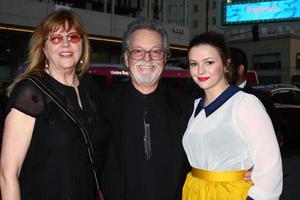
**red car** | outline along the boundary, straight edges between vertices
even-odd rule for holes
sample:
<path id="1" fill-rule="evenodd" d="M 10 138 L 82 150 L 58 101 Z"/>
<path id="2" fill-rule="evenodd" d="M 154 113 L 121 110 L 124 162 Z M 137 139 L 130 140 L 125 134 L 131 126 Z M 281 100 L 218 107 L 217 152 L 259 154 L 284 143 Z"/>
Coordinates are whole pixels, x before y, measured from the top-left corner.
<path id="1" fill-rule="evenodd" d="M 121 81 L 128 81 L 129 79 L 129 73 L 127 68 L 121 64 L 104 64 L 100 63 L 102 64 L 91 64 L 89 69 L 89 73 L 93 76 L 94 80 L 102 87 L 111 87 L 112 85 Z M 166 66 L 166 67 L 162 74 L 161 82 L 164 84 L 170 85 L 171 86 L 175 86 L 181 89 L 185 89 L 187 83 L 192 82 L 188 79 L 190 79 L 190 74 L 189 70 L 174 66 Z"/>
<path id="2" fill-rule="evenodd" d="M 92 63 L 89 68 L 89 72 L 93 77 L 100 87 L 110 87 L 114 84 L 120 82 L 129 80 L 129 76 L 128 69 L 124 65 L 120 64 L 116 64 Z M 195 98 L 202 96 L 203 92 L 194 82 L 191 78 L 189 70 L 174 66 L 167 65 L 163 71 L 161 79 L 161 83 L 170 86 L 177 87 L 185 92 Z M 248 71 L 247 78 L 248 82 L 252 84 L 257 85 L 258 81 L 257 75 L 255 71 Z"/>

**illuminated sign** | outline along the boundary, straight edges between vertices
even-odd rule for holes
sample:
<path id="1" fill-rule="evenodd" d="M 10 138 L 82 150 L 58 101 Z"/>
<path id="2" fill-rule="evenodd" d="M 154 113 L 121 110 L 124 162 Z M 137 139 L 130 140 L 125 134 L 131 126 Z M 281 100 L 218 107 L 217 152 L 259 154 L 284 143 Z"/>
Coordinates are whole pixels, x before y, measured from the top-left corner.
<path id="1" fill-rule="evenodd" d="M 272 22 L 289 21 L 300 20 L 300 0 L 272 0 L 258 1 L 251 0 L 253 1 L 242 1 L 231 3 L 223 3 L 223 25 L 244 24 L 255 23 Z"/>
<path id="2" fill-rule="evenodd" d="M 178 27 L 174 27 L 173 30 L 174 33 L 184 34 L 184 28 Z"/>
<path id="3" fill-rule="evenodd" d="M 110 75 L 120 75 L 129 76 L 129 72 L 124 70 L 119 71 L 117 70 L 113 70 L 109 72 L 112 74 Z"/>

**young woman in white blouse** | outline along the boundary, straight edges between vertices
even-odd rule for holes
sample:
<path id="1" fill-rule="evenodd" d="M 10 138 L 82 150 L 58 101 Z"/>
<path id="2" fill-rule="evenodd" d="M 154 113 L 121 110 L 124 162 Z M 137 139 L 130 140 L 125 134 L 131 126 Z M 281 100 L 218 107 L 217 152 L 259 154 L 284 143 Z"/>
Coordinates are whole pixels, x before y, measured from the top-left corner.
<path id="1" fill-rule="evenodd" d="M 183 142 L 184 148 L 189 160 L 192 170 L 187 176 L 183 190 L 183 200 L 221 200 L 243 200 L 247 199 L 264 200 L 268 200 L 279 199 L 282 189 L 282 165 L 280 152 L 271 121 L 260 101 L 254 96 L 243 92 L 237 87 L 229 84 L 227 75 L 230 65 L 230 60 L 227 45 L 222 35 L 215 32 L 208 32 L 196 36 L 190 43 L 188 53 L 190 72 L 193 79 L 197 85 L 203 89 L 205 93 L 203 97 L 195 101 L 194 110 L 183 138 Z M 254 168 L 251 176 L 252 182 L 244 181 L 244 176 L 247 170 Z"/>

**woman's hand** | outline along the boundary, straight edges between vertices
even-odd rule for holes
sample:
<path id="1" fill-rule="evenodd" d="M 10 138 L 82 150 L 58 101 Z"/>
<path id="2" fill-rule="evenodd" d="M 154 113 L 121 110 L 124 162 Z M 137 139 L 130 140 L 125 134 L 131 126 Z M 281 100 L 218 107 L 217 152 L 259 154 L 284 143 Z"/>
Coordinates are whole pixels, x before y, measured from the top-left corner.
<path id="1" fill-rule="evenodd" d="M 251 178 L 252 173 L 253 169 L 253 167 L 248 170 L 247 171 L 245 174 L 244 179 L 246 181 L 252 181 Z"/>

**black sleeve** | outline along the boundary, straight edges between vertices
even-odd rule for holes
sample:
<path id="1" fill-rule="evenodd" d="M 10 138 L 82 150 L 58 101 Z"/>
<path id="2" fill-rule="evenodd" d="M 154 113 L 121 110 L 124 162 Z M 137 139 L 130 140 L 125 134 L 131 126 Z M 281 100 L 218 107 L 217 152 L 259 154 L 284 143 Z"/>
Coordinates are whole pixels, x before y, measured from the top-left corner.
<path id="1" fill-rule="evenodd" d="M 4 125 L 5 115 L 5 101 L 6 97 L 0 93 L 0 149 L 1 147 L 2 141 L 2 137 Z"/>
<path id="2" fill-rule="evenodd" d="M 7 103 L 6 113 L 9 113 L 12 108 L 14 108 L 24 113 L 29 116 L 36 117 L 42 113 L 44 111 L 45 107 L 45 103 L 44 97 L 41 90 L 34 85 L 31 81 L 27 80 L 24 80 L 17 84 L 12 93 Z"/>

